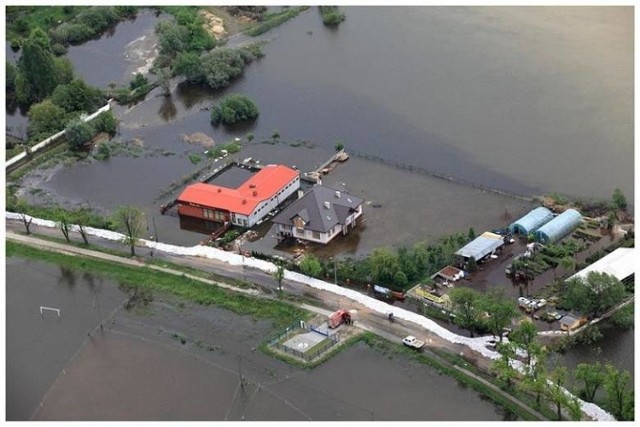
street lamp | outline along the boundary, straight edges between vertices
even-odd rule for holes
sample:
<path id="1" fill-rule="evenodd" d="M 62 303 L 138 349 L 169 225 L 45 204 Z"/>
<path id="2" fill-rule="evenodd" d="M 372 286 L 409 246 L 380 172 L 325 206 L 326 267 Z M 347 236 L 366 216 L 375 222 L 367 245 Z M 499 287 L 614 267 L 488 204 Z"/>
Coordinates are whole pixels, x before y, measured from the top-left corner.
<path id="1" fill-rule="evenodd" d="M 337 268 L 336 259 L 335 259 L 332 257 L 330 257 L 329 260 L 333 262 L 334 270 L 334 284 L 338 285 L 337 280 Z"/>

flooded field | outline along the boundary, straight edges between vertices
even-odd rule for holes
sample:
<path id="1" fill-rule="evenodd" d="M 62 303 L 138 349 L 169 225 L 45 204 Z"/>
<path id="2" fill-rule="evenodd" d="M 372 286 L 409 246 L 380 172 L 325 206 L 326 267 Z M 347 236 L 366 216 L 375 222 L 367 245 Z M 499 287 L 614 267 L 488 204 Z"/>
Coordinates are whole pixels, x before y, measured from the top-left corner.
<path id="1" fill-rule="evenodd" d="M 347 350 L 311 372 L 299 370 L 259 352 L 255 349 L 272 331 L 270 323 L 236 315 L 220 309 L 194 305 L 158 294 L 148 307 L 126 311 L 120 307 L 124 296 L 113 283 L 92 276 L 76 277 L 70 272 L 61 274 L 58 267 L 34 261 L 9 259 L 7 267 L 7 340 L 7 414 L 9 420 L 105 420 L 491 420 L 513 419 L 511 415 L 449 377 L 438 374 L 401 356 L 388 357 L 362 344 Z M 62 308 L 62 320 L 40 316 L 37 310 L 40 300 Z M 104 330 L 95 329 L 101 317 L 92 304 L 95 294 L 90 286 L 100 282 L 98 297 L 101 312 L 105 319 Z M 244 379 L 244 388 L 240 386 L 240 374 Z"/>

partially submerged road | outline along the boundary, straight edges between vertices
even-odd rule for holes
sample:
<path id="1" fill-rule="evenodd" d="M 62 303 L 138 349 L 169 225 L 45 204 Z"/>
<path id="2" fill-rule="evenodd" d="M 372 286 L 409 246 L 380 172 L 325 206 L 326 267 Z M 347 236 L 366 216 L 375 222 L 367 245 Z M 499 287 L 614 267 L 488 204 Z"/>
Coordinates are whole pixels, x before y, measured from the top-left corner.
<path id="1" fill-rule="evenodd" d="M 402 338 L 407 335 L 413 335 L 425 340 L 425 350 L 429 356 L 448 366 L 452 366 L 483 384 L 541 420 L 546 419 L 543 415 L 483 378 L 457 365 L 453 365 L 430 350 L 440 348 L 453 353 L 462 355 L 467 360 L 485 371 L 490 367 L 490 361 L 462 345 L 451 343 L 409 322 L 402 321 L 389 322 L 386 317 L 365 307 L 354 301 L 332 293 L 315 289 L 301 283 L 286 281 L 282 283 L 285 292 L 294 291 L 293 293 L 310 297 L 319 302 L 323 307 L 302 303 L 296 304 L 302 309 L 321 314 L 326 314 L 338 308 L 344 308 L 356 313 L 355 325 L 395 343 L 401 343 Z M 254 289 L 245 289 L 196 276 L 186 274 L 181 271 L 149 264 L 138 260 L 109 254 L 102 252 L 51 241 L 10 231 L 8 220 L 6 238 L 18 242 L 34 247 L 68 255 L 89 257 L 132 267 L 144 267 L 179 276 L 186 276 L 192 279 L 238 292 L 264 298 L 274 298 L 274 292 L 265 293 Z M 200 269 L 203 263 L 207 264 L 207 270 L 212 269 L 212 265 L 223 264 L 226 268 L 222 269 L 214 268 L 215 273 L 237 279 L 248 275 L 242 266 L 234 266 L 217 261 L 206 260 L 185 256 L 173 256 L 171 261 L 177 264 Z M 259 271 L 251 271 L 251 280 L 258 279 L 261 285 L 275 288 L 276 284 L 273 278 L 266 273 Z M 44 232 L 46 227 L 40 227 Z"/>

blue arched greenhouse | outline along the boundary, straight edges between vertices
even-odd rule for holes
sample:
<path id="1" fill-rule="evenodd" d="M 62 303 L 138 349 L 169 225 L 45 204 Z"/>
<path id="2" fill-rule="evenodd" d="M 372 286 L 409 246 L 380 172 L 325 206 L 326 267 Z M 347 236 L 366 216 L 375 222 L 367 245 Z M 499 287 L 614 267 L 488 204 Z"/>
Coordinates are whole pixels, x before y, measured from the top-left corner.
<path id="1" fill-rule="evenodd" d="M 536 231 L 540 227 L 553 219 L 553 213 L 548 209 L 544 207 L 539 207 L 534 209 L 524 216 L 511 224 L 509 228 L 512 234 L 517 234 L 528 235 Z"/>
<path id="2" fill-rule="evenodd" d="M 581 214 L 577 211 L 573 209 L 569 209 L 564 212 L 538 229 L 535 233 L 535 239 L 544 244 L 549 243 L 553 243 L 559 240 L 571 232 L 580 225 L 582 218 Z"/>

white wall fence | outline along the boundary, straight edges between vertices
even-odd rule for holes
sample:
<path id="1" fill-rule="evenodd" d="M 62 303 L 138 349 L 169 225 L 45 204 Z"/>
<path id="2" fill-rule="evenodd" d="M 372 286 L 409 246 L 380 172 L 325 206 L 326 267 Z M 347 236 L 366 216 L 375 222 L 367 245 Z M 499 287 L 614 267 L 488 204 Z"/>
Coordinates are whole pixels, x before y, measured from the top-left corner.
<path id="1" fill-rule="evenodd" d="M 31 146 L 30 153 L 33 154 L 38 151 L 43 149 L 59 139 L 62 136 L 66 133 L 66 130 L 63 130 L 49 137 L 32 147 Z M 27 157 L 27 153 L 24 151 L 10 159 L 6 163 L 6 169 L 8 170 L 17 165 Z M 112 99 L 110 99 L 105 106 L 102 107 L 95 112 L 90 115 L 83 118 L 84 121 L 87 122 L 92 120 L 100 114 L 111 109 L 111 103 Z"/>

